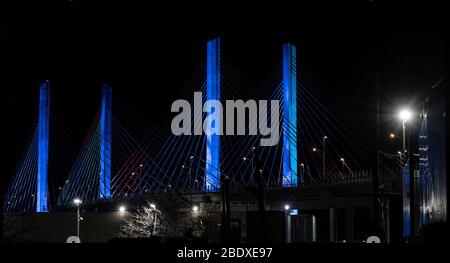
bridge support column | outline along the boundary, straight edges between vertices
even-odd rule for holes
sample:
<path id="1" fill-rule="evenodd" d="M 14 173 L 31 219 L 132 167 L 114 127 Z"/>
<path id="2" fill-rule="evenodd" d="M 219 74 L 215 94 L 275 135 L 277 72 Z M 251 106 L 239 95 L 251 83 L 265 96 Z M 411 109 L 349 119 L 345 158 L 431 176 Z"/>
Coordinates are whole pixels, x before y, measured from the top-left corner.
<path id="1" fill-rule="evenodd" d="M 335 208 L 330 208 L 330 242 L 336 242 L 337 240 L 337 209 Z"/>
<path id="2" fill-rule="evenodd" d="M 40 95 L 39 112 L 38 135 L 38 165 L 37 182 L 36 205 L 36 212 L 48 212 L 48 165 L 49 143 L 49 124 L 50 102 L 50 85 L 49 81 L 40 84 Z"/>
<path id="3" fill-rule="evenodd" d="M 288 43 L 283 45 L 283 125 L 282 123 L 283 131 L 283 178 L 282 182 L 284 187 L 295 187 L 298 185 L 297 170 L 297 125 L 296 76 L 296 47 Z"/>
<path id="4" fill-rule="evenodd" d="M 103 85 L 102 88 L 101 114 L 100 121 L 100 137 L 100 180 L 99 195 L 99 199 L 107 199 L 111 197 L 111 171 L 112 133 L 112 88 L 107 85 Z"/>
<path id="5" fill-rule="evenodd" d="M 218 191 L 220 187 L 220 134 L 209 134 L 206 130 L 206 166 L 205 173 L 206 175 L 205 182 L 206 191 Z M 207 92 L 206 96 L 208 101 L 213 101 L 220 102 L 220 37 L 207 42 Z M 220 122 L 212 122 L 208 115 L 215 114 L 211 112 L 207 114 L 206 121 L 207 130 L 214 126 L 218 130 L 216 125 L 220 125 Z M 213 105 L 214 111 L 220 110 L 220 105 Z"/>

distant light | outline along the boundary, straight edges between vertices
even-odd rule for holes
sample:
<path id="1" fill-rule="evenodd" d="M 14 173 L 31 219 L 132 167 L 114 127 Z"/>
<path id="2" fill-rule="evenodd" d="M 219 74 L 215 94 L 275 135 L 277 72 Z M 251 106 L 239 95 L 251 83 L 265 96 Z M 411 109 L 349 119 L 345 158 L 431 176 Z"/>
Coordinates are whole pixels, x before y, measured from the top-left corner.
<path id="1" fill-rule="evenodd" d="M 257 148 L 254 146 L 251 148 L 254 150 Z"/>
<path id="2" fill-rule="evenodd" d="M 346 160 L 344 158 L 340 158 L 340 161 L 343 162 Z"/>
<path id="3" fill-rule="evenodd" d="M 119 212 L 122 213 L 123 213 L 127 210 L 126 209 L 124 206 L 120 206 L 119 208 Z"/>
<path id="4" fill-rule="evenodd" d="M 191 156 L 190 155 L 190 159 L 193 159 L 195 157 Z"/>
<path id="5" fill-rule="evenodd" d="M 243 161 L 246 161 L 247 159 L 247 157 L 243 157 Z"/>
<path id="6" fill-rule="evenodd" d="M 140 167 L 143 167 L 143 164 L 140 164 Z"/>
<path id="7" fill-rule="evenodd" d="M 397 154 L 402 155 L 402 152 L 400 151 L 397 152 L 399 153 Z"/>
<path id="8" fill-rule="evenodd" d="M 289 210 L 290 208 L 290 206 L 288 205 L 286 205 L 284 206 L 285 210 Z"/>
<path id="9" fill-rule="evenodd" d="M 316 146 L 315 148 L 314 146 L 312 149 L 313 152 L 316 152 L 317 150 Z"/>
<path id="10" fill-rule="evenodd" d="M 151 208 L 156 209 L 156 205 L 152 203 L 151 205 L 150 203 L 150 206 Z"/>
<path id="11" fill-rule="evenodd" d="M 409 121 L 412 117 L 412 113 L 411 111 L 407 109 L 404 109 L 400 111 L 398 116 L 400 120 L 404 122 Z"/>
<path id="12" fill-rule="evenodd" d="M 82 203 L 82 200 L 78 198 L 75 198 L 73 201 L 74 204 L 79 205 Z"/>
<path id="13" fill-rule="evenodd" d="M 325 139 L 327 139 L 327 136 L 322 137 Z"/>
<path id="14" fill-rule="evenodd" d="M 303 167 L 304 167 L 304 163 L 301 163 L 300 166 Z"/>
<path id="15" fill-rule="evenodd" d="M 394 133 L 390 133 L 389 136 L 389 137 L 393 139 L 394 137 L 395 139 L 395 134 Z"/>
<path id="16" fill-rule="evenodd" d="M 198 212 L 199 208 L 198 206 L 193 206 L 192 208 L 193 212 Z"/>

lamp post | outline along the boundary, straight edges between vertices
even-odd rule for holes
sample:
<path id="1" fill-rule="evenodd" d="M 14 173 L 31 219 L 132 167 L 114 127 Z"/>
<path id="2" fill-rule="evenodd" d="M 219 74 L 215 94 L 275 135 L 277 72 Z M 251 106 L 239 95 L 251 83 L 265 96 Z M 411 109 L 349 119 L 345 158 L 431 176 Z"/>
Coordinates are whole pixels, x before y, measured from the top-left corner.
<path id="1" fill-rule="evenodd" d="M 82 203 L 82 200 L 78 198 L 75 198 L 73 201 L 74 203 L 77 207 L 77 236 L 79 239 L 80 235 L 80 207 Z"/>
<path id="2" fill-rule="evenodd" d="M 190 186 L 189 186 L 191 190 L 191 195 L 193 191 L 192 180 L 192 162 L 194 157 L 192 156 L 190 156 L 189 174 L 189 182 Z M 192 198 L 192 195 L 191 196 Z"/>
<path id="3" fill-rule="evenodd" d="M 304 163 L 302 163 L 300 164 L 301 168 L 301 181 L 302 185 L 306 182 L 304 181 L 305 179 L 304 172 L 305 172 L 304 167 Z"/>
<path id="4" fill-rule="evenodd" d="M 251 162 L 251 170 L 252 168 L 251 174 L 252 179 L 254 175 L 254 158 L 253 160 L 254 156 L 254 152 L 256 148 L 257 147 L 252 147 L 252 151 Z"/>
<path id="5" fill-rule="evenodd" d="M 155 211 L 154 215 L 153 226 L 153 231 L 152 235 L 154 236 L 156 235 L 156 231 L 157 217 L 157 213 L 161 213 L 161 211 L 157 209 L 156 210 L 156 205 L 152 203 L 151 202 L 150 207 Z"/>
<path id="6" fill-rule="evenodd" d="M 401 109 L 398 115 L 399 118 L 402 122 L 403 140 L 403 146 L 402 150 L 403 154 L 406 154 L 406 122 L 410 120 L 412 117 L 412 113 L 410 110 L 406 109 Z"/>

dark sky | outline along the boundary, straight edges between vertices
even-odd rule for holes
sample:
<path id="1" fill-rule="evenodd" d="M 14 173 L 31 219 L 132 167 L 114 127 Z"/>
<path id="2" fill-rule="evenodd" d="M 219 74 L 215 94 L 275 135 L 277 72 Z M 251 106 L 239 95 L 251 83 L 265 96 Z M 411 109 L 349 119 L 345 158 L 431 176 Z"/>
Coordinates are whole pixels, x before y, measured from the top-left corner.
<path id="1" fill-rule="evenodd" d="M 226 2 L 201 1 L 194 3 L 169 3 L 162 6 L 154 4 L 141 5 L 122 3 L 102 3 L 94 6 L 88 1 L 73 1 L 56 4 L 24 4 L 0 7 L 0 44 L 2 104 L 6 109 L 6 124 L 3 128 L 7 139 L 3 152 L 8 155 L 5 172 L 11 175 L 34 129 L 39 80 L 52 79 L 53 112 L 65 127 L 72 132 L 76 143 L 81 141 L 98 106 L 100 86 L 102 82 L 110 83 L 114 88 L 115 96 L 151 121 L 167 109 L 179 91 L 205 59 L 205 42 L 212 37 L 222 35 L 224 56 L 256 87 L 281 59 L 280 45 L 289 40 L 298 46 L 299 61 L 330 87 L 349 100 L 342 102 L 362 111 L 370 110 L 373 97 L 376 72 L 380 73 L 382 113 L 387 124 L 390 120 L 389 113 L 397 110 L 398 105 L 410 104 L 414 106 L 420 105 L 425 88 L 433 84 L 448 71 L 448 28 L 445 22 L 445 9 L 441 6 L 404 2 L 399 5 L 381 1 L 321 2 L 314 6 L 289 2 L 247 4 Z"/>

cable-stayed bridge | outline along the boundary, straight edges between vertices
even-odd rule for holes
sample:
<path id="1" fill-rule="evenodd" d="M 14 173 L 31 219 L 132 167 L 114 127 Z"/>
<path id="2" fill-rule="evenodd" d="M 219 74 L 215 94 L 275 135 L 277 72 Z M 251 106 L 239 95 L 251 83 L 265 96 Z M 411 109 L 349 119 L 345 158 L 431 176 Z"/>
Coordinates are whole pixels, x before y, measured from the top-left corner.
<path id="1" fill-rule="evenodd" d="M 229 180 L 231 191 L 241 192 L 250 187 L 262 187 L 267 190 L 287 189 L 291 192 L 299 192 L 312 186 L 324 185 L 359 184 L 370 181 L 369 148 L 355 133 L 364 128 L 357 113 L 341 116 L 338 112 L 348 112 L 348 107 L 337 102 L 339 94 L 329 89 L 305 67 L 297 62 L 298 52 L 294 45 L 288 43 L 280 47 L 280 62 L 262 84 L 255 99 L 262 100 L 278 100 L 280 104 L 280 142 L 273 147 L 260 147 L 262 135 L 230 136 L 208 135 L 175 136 L 167 129 L 174 114 L 167 112 L 162 119 L 167 122 L 153 128 L 148 122 L 125 105 L 115 103 L 113 87 L 103 84 L 99 109 L 78 153 L 72 153 L 67 146 L 68 142 L 67 135 L 51 114 L 51 81 L 43 82 L 40 87 L 40 103 L 36 130 L 11 182 L 4 199 L 6 212 L 48 212 L 58 207 L 71 206 L 74 199 L 79 197 L 85 203 L 141 198 L 157 195 L 186 195 L 219 192 L 224 180 Z M 205 62 L 181 91 L 179 97 L 188 99 L 194 105 L 193 92 L 202 92 L 202 101 L 211 100 L 215 101 L 234 100 L 250 97 L 244 78 L 234 66 L 222 56 L 220 38 L 209 41 L 206 46 Z M 256 123 L 247 120 L 246 135 Z M 202 113 L 208 127 L 220 124 L 208 123 L 208 114 Z M 344 124 L 343 116 L 353 123 L 352 128 Z M 270 117 L 262 120 L 264 125 L 269 125 Z M 194 119 L 194 126 L 203 120 Z M 217 103 L 211 106 L 217 108 Z"/>

